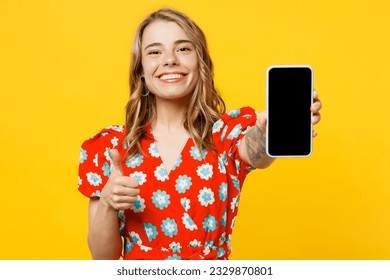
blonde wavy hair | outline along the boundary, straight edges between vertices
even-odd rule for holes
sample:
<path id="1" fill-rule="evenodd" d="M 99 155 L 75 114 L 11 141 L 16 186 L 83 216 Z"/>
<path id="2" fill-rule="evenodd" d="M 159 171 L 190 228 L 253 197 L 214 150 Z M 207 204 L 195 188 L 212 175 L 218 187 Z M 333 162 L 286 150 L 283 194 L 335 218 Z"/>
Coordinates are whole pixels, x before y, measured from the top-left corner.
<path id="1" fill-rule="evenodd" d="M 141 45 L 143 33 L 146 27 L 150 24 L 156 21 L 160 20 L 177 23 L 189 37 L 194 44 L 199 63 L 199 78 L 185 113 L 185 119 L 184 126 L 193 138 L 200 152 L 204 148 L 208 150 L 213 150 L 214 146 L 212 140 L 212 127 L 215 121 L 219 119 L 226 109 L 225 104 L 214 85 L 214 70 L 212 61 L 208 50 L 205 36 L 203 32 L 194 21 L 184 14 L 175 10 L 165 8 L 152 13 L 140 24 L 136 32 L 132 48 L 132 53 L 130 71 L 130 98 L 126 106 L 126 136 L 124 140 L 124 144 L 127 149 L 127 159 L 132 157 L 137 153 L 143 153 L 140 143 L 143 138 L 147 137 L 145 133 L 145 127 L 156 118 L 156 100 L 154 95 L 150 94 L 143 96 L 147 91 L 142 75 L 143 74 Z"/>

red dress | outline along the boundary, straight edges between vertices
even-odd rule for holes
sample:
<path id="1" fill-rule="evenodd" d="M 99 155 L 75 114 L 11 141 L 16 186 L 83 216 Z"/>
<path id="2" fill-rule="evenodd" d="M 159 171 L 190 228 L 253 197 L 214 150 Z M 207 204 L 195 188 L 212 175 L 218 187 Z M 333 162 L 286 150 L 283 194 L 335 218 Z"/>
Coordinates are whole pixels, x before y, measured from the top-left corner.
<path id="1" fill-rule="evenodd" d="M 166 172 L 149 127 L 147 132 L 152 140 L 142 139 L 141 145 L 143 152 L 123 162 L 124 175 L 136 178 L 139 183 L 140 192 L 135 203 L 130 209 L 118 212 L 120 223 L 120 231 L 124 239 L 124 259 L 227 259 L 231 251 L 231 236 L 237 213 L 242 184 L 247 174 L 253 168 L 241 159 L 238 153 L 238 144 L 249 128 L 256 124 L 256 114 L 252 108 L 244 107 L 225 114 L 213 126 L 213 141 L 217 152 L 203 150 L 201 154 L 196 147 L 193 139 L 189 138 L 170 173 Z M 98 197 L 110 174 L 110 161 L 109 150 L 113 148 L 118 149 L 123 159 L 127 150 L 121 145 L 125 135 L 124 126 L 111 126 L 104 129 L 83 143 L 81 149 L 79 167 L 79 191 L 88 197 Z"/>

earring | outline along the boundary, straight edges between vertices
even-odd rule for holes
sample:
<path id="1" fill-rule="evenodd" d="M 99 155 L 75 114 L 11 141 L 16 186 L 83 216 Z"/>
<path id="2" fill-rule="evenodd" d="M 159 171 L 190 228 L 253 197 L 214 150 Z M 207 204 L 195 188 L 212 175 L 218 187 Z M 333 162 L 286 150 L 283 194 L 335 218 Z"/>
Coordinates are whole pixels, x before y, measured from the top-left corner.
<path id="1" fill-rule="evenodd" d="M 142 97 L 147 97 L 150 93 L 149 89 L 145 94 L 141 94 Z"/>

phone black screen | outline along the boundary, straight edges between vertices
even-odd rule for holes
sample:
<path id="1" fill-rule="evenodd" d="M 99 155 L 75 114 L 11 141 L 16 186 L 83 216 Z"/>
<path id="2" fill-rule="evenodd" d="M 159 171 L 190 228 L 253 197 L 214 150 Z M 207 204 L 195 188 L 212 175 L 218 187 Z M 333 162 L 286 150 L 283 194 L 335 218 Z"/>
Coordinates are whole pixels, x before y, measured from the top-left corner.
<path id="1" fill-rule="evenodd" d="M 307 156 L 311 154 L 312 148 L 312 129 L 311 118 L 312 114 L 310 110 L 312 102 L 313 81 L 311 68 L 307 66 L 299 66 L 295 67 L 273 67 L 268 69 L 267 102 L 267 111 L 268 115 L 267 126 L 267 152 L 270 156 L 277 157 L 282 157 Z"/>

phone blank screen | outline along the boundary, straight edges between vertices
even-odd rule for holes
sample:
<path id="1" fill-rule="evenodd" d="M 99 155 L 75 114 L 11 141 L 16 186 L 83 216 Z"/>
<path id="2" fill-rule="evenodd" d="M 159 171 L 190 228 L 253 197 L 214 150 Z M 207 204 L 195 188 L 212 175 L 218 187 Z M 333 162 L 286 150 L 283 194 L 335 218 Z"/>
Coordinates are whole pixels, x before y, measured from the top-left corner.
<path id="1" fill-rule="evenodd" d="M 312 135 L 311 114 L 310 109 L 312 102 L 312 70 L 308 67 L 278 67 L 269 69 L 268 74 L 268 92 L 267 103 L 268 116 L 267 131 L 268 135 L 267 142 L 267 151 L 269 155 L 277 157 L 290 156 L 306 156 L 310 155 L 312 148 Z"/>

